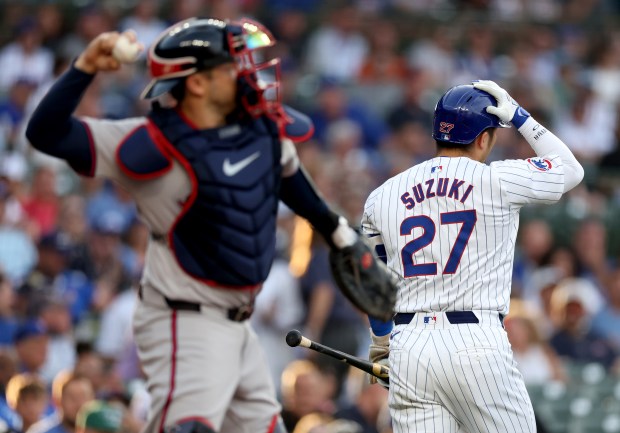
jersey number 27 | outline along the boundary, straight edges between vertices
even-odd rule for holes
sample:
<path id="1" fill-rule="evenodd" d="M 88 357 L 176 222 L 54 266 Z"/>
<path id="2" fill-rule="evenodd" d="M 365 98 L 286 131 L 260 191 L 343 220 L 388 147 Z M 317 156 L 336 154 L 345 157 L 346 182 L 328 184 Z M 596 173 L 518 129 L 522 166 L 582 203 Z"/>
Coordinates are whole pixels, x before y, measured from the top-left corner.
<path id="1" fill-rule="evenodd" d="M 407 218 L 401 223 L 400 230 L 401 236 L 406 236 L 411 234 L 415 228 L 423 228 L 423 234 L 405 245 L 401 251 L 401 254 L 405 278 L 420 276 L 437 275 L 437 262 L 430 263 L 414 264 L 413 259 L 413 254 L 429 245 L 434 239 L 436 232 L 436 227 L 434 221 L 426 215 L 418 215 Z M 454 224 L 462 224 L 455 241 L 452 246 L 448 260 L 443 270 L 443 274 L 454 274 L 458 267 L 477 220 L 476 210 L 465 210 L 439 214 L 441 225 Z"/>

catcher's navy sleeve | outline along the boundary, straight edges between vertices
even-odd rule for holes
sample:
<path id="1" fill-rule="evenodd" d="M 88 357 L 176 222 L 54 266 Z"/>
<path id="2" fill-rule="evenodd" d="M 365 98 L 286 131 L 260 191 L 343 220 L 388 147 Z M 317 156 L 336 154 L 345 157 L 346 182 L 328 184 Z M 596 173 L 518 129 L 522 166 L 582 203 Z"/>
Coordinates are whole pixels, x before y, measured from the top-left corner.
<path id="1" fill-rule="evenodd" d="M 83 175 L 93 176 L 95 167 L 95 155 L 92 140 L 86 126 L 72 115 L 80 101 L 83 94 L 92 81 L 94 75 L 84 73 L 73 66 L 57 80 L 35 110 L 27 126 L 26 136 L 32 145 L 41 152 L 66 160 L 74 170 Z"/>
<path id="2" fill-rule="evenodd" d="M 383 321 L 379 319 L 373 318 L 372 316 L 368 316 L 370 325 L 374 335 L 379 336 L 383 336 L 388 334 L 392 331 L 393 327 L 393 320 Z M 385 263 L 387 263 L 387 257 L 384 245 L 375 245 L 375 251 L 379 259 Z"/>
<path id="3" fill-rule="evenodd" d="M 319 195 L 301 166 L 292 176 L 282 177 L 282 182 L 280 194 L 281 200 L 297 214 L 302 217 L 308 220 L 312 225 L 325 239 L 331 247 L 334 247 L 331 235 L 338 226 L 339 222 L 339 215 L 329 209 L 326 203 Z"/>

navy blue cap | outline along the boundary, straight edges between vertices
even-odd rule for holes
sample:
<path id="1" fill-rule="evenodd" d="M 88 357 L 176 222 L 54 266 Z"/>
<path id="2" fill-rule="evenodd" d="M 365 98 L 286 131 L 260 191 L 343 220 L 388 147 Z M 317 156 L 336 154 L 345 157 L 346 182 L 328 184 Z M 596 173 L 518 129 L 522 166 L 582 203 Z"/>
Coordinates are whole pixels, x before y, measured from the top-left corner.
<path id="1" fill-rule="evenodd" d="M 44 248 L 53 250 L 58 252 L 64 254 L 68 253 L 71 249 L 71 243 L 69 237 L 64 233 L 57 231 L 44 235 L 40 240 L 38 244 L 39 248 Z"/>
<path id="2" fill-rule="evenodd" d="M 46 335 L 46 329 L 42 323 L 38 321 L 34 320 L 29 320 L 19 325 L 14 337 L 16 344 L 28 338 L 37 336 Z"/>

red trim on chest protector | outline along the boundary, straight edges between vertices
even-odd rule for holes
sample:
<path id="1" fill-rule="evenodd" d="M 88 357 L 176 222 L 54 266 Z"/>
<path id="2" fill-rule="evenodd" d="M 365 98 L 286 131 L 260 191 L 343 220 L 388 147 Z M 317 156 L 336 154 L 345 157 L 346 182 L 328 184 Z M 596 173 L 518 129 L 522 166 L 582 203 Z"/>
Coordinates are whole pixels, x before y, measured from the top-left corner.
<path id="1" fill-rule="evenodd" d="M 133 179 L 142 180 L 150 180 L 160 177 L 172 169 L 172 159 L 164 146 L 162 146 L 158 136 L 162 134 L 157 129 L 153 130 L 154 126 L 149 121 L 145 124 L 142 124 L 133 129 L 130 133 L 126 135 L 115 151 L 115 159 L 118 166 L 125 175 Z M 161 154 L 167 161 L 167 165 L 162 169 L 147 173 L 137 173 L 128 168 L 122 161 L 120 157 L 120 149 L 126 144 L 128 139 L 141 128 L 144 128 Z"/>

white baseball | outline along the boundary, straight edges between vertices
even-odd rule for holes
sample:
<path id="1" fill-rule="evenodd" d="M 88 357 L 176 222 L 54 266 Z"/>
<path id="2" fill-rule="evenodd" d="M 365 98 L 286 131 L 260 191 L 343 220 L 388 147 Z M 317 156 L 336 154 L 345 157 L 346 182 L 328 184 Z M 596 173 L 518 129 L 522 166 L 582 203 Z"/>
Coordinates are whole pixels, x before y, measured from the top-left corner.
<path id="1" fill-rule="evenodd" d="M 131 63 L 136 61 L 141 51 L 141 46 L 138 42 L 133 42 L 125 35 L 121 34 L 117 40 L 113 48 L 112 53 L 113 57 L 117 60 L 122 63 Z"/>

